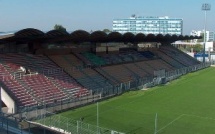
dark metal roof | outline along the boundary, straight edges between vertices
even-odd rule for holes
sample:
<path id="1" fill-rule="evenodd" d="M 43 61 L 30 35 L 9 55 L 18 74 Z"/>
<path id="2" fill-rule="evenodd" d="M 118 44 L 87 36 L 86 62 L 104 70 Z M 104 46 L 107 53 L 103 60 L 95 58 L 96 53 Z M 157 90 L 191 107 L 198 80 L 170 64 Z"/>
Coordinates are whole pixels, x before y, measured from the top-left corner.
<path id="1" fill-rule="evenodd" d="M 19 31 L 14 34 L 15 36 L 15 37 L 19 38 L 34 37 L 44 36 L 44 33 L 41 31 L 37 29 L 29 28 L 25 29 Z"/>
<path id="2" fill-rule="evenodd" d="M 128 32 L 122 35 L 122 41 L 125 42 L 134 42 L 134 39 L 135 35 L 133 33 L 129 32 Z"/>
<path id="3" fill-rule="evenodd" d="M 122 34 L 121 34 L 118 32 L 112 32 L 108 34 L 107 37 L 107 41 L 110 42 L 121 42 L 122 40 Z"/>
<path id="4" fill-rule="evenodd" d="M 150 34 L 146 35 L 142 33 L 139 33 L 135 35 L 132 33 L 128 32 L 124 34 L 123 35 L 117 32 L 112 32 L 107 35 L 105 32 L 101 31 L 96 31 L 92 33 L 91 34 L 86 31 L 82 30 L 77 30 L 73 32 L 70 34 L 67 32 L 56 30 L 52 30 L 46 33 L 43 32 L 37 29 L 32 28 L 28 28 L 19 31 L 13 34 L 8 35 L 4 36 L 0 36 L 0 43 L 4 43 L 18 41 L 28 42 L 31 41 L 41 41 L 45 42 L 52 41 L 59 41 L 64 42 L 62 41 L 82 42 L 129 42 L 133 43 L 134 41 L 135 43 L 142 42 L 173 42 L 179 40 L 183 40 L 200 39 L 203 37 L 199 36 L 192 36 L 184 35 L 186 36 L 180 35 L 172 35 L 166 34 L 168 35 L 157 34 L 159 35 Z"/>
<path id="5" fill-rule="evenodd" d="M 48 32 L 44 35 L 49 38 L 53 38 L 63 36 L 69 36 L 69 33 L 65 31 L 59 30 L 52 30 Z"/>
<path id="6" fill-rule="evenodd" d="M 183 35 L 179 35 L 178 38 L 178 40 L 184 40 L 184 36 Z"/>
<path id="7" fill-rule="evenodd" d="M 142 33 L 139 33 L 135 35 L 134 40 L 136 42 L 144 42 L 146 37 L 146 35 Z"/>
<path id="8" fill-rule="evenodd" d="M 171 40 L 171 38 L 172 36 L 168 34 L 167 33 L 164 37 L 164 42 L 175 42 Z"/>
<path id="9" fill-rule="evenodd" d="M 107 34 L 105 32 L 101 31 L 96 31 L 90 34 L 90 41 L 93 42 L 107 42 Z"/>
<path id="10" fill-rule="evenodd" d="M 81 30 L 77 30 L 73 32 L 70 34 L 70 39 L 75 42 L 85 42 L 89 41 L 90 37 L 90 35 L 87 31 Z"/>
<path id="11" fill-rule="evenodd" d="M 149 34 L 146 36 L 146 40 L 144 41 L 149 42 L 155 42 L 156 40 L 156 36 L 153 34 Z M 158 42 L 158 41 L 157 40 L 157 42 Z"/>
<path id="12" fill-rule="evenodd" d="M 171 37 L 171 41 L 177 40 L 178 38 L 178 36 L 176 35 L 172 35 Z"/>

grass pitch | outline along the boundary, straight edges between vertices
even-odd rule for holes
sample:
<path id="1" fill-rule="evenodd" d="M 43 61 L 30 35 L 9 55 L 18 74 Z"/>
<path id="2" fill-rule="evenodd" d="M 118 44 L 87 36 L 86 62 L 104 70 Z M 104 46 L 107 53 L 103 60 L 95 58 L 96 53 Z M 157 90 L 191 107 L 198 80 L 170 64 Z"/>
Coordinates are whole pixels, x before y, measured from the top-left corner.
<path id="1" fill-rule="evenodd" d="M 191 73 L 176 80 L 164 86 L 160 86 L 150 89 L 146 91 L 133 91 L 125 93 L 122 95 L 99 103 L 99 126 L 111 129 L 129 134 L 153 134 L 154 132 L 155 116 L 157 112 L 157 134 L 215 134 L 215 68 L 211 67 L 194 73 Z M 78 120 L 82 117 L 84 117 L 83 123 L 84 122 L 96 125 L 96 105 L 95 104 L 76 109 L 59 114 L 72 119 Z"/>

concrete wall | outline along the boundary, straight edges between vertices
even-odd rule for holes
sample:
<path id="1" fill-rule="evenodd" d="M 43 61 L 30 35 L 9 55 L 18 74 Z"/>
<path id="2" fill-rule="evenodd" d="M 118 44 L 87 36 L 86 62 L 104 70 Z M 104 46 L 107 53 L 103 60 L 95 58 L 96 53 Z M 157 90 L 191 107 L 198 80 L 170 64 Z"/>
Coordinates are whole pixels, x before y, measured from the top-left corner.
<path id="1" fill-rule="evenodd" d="M 210 51 L 208 50 L 213 51 L 213 42 L 206 42 L 205 49 L 205 51 Z"/>
<path id="2" fill-rule="evenodd" d="M 11 113 L 15 113 L 16 112 L 16 108 L 15 101 L 9 96 L 7 92 L 5 92 L 5 91 L 2 87 L 1 89 L 1 98 L 2 100 L 8 108 L 8 111 L 6 112 Z"/>
<path id="3" fill-rule="evenodd" d="M 59 49 L 39 49 L 34 53 L 36 54 L 40 55 L 39 54 L 54 55 L 59 55 L 68 54 L 72 51 L 71 50 L 70 48 L 63 48 Z"/>
<path id="4" fill-rule="evenodd" d="M 193 57 L 194 57 L 194 53 L 192 52 L 188 52 L 187 54 Z"/>

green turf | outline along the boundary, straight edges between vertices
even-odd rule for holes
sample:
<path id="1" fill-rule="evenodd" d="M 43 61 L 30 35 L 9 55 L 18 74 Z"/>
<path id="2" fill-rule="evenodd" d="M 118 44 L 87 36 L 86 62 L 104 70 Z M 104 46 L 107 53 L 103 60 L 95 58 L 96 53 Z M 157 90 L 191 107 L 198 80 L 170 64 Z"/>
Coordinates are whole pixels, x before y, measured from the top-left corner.
<path id="1" fill-rule="evenodd" d="M 158 134 L 215 134 L 215 68 L 211 67 L 194 73 L 191 73 L 176 80 L 164 86 L 160 86 L 150 89 L 146 91 L 141 90 L 139 91 L 132 91 L 124 94 L 118 97 L 113 98 L 99 103 L 99 126 L 107 128 L 130 134 L 153 134 L 154 130 L 155 114 L 158 113 L 157 128 Z M 73 110 L 62 113 L 60 115 L 73 119 L 78 120 L 82 117 L 84 117 L 84 122 L 96 125 L 96 105 L 94 104 L 88 106 Z"/>

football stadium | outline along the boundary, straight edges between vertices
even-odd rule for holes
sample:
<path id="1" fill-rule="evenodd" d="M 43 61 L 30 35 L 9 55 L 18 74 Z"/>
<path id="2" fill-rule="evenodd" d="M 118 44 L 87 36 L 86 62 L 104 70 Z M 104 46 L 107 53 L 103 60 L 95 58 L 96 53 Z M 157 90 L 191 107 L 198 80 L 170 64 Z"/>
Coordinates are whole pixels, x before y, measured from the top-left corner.
<path id="1" fill-rule="evenodd" d="M 91 33 L 83 30 L 74 31 L 70 33 L 58 30 L 53 30 L 46 32 L 31 28 L 27 28 L 11 34 L 0 36 L 0 64 L 1 100 L 0 133 L 5 134 L 9 133 L 14 134 L 36 134 L 40 133 L 53 134 L 63 133 L 70 134 L 166 134 L 210 134 L 215 133 L 214 92 L 214 82 L 215 70 L 210 63 L 203 63 L 178 49 L 170 43 L 180 40 L 184 40 L 201 39 L 203 37 L 199 36 L 150 34 L 146 35 L 141 33 L 135 35 L 129 32 L 122 34 L 115 32 L 106 33 L 101 31 L 95 31 Z"/>

